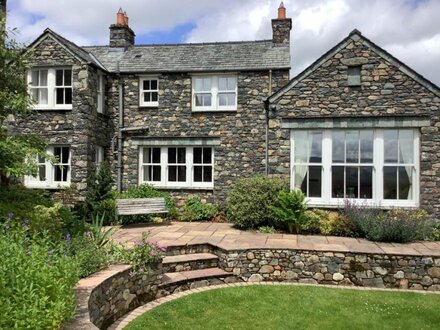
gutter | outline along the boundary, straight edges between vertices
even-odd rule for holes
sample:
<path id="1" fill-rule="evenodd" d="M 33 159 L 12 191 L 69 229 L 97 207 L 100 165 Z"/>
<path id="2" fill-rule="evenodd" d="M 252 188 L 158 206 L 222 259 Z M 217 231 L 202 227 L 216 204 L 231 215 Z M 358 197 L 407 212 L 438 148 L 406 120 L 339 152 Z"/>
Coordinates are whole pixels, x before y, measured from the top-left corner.
<path id="1" fill-rule="evenodd" d="M 120 75 L 119 66 L 119 60 L 117 64 L 118 88 L 119 99 L 118 114 L 119 121 L 118 128 L 118 133 L 117 138 L 118 142 L 117 155 L 117 191 L 122 193 L 122 164 L 123 138 L 124 120 L 123 115 L 124 117 L 124 108 L 123 97 L 124 83 Z"/>
<path id="2" fill-rule="evenodd" d="M 269 156 L 268 152 L 269 134 L 269 104 L 267 99 L 264 103 L 265 113 L 265 117 L 266 121 L 265 126 L 265 175 L 268 176 L 269 174 Z M 272 96 L 272 70 L 269 70 L 269 98 L 271 94 Z"/>

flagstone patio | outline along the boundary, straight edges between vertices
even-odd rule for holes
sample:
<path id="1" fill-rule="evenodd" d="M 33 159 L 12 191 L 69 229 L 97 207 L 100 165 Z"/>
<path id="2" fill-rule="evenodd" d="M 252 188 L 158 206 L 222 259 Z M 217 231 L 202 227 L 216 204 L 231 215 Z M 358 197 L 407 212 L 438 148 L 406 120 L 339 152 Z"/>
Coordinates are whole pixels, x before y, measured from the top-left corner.
<path id="1" fill-rule="evenodd" d="M 377 243 L 362 239 L 327 236 L 281 234 L 266 234 L 249 231 L 243 231 L 233 228 L 231 224 L 225 223 L 195 222 L 174 222 L 169 225 L 155 226 L 124 226 L 113 234 L 113 240 L 117 243 L 132 245 L 141 238 L 143 232 L 149 232 L 149 239 L 166 246 L 178 246 L 202 244 L 211 244 L 226 250 L 261 249 L 289 249 L 323 251 L 365 253 L 422 256 L 440 256 L 440 242 L 421 242 L 405 244 L 391 243 Z"/>

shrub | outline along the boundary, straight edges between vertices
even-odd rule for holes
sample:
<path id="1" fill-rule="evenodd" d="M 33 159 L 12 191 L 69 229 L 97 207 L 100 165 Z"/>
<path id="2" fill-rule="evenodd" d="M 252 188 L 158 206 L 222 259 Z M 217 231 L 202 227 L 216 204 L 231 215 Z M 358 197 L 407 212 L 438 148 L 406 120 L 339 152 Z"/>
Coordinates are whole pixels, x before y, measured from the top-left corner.
<path id="1" fill-rule="evenodd" d="M 430 237 L 431 240 L 440 241 L 440 221 L 437 221 L 433 227 L 433 230 Z"/>
<path id="2" fill-rule="evenodd" d="M 237 180 L 235 186 L 229 193 L 227 197 L 227 219 L 235 224 L 238 228 L 256 228 L 263 225 L 267 225 L 273 223 L 273 213 L 270 207 L 276 202 L 279 192 L 288 189 L 287 183 L 279 179 L 260 176 L 254 176 L 254 177 Z"/>
<path id="3" fill-rule="evenodd" d="M 219 210 L 217 206 L 211 203 L 203 203 L 199 195 L 195 195 L 186 199 L 184 205 L 182 214 L 180 215 L 180 219 L 184 221 L 193 221 L 210 220 L 215 217 L 219 215 Z"/>
<path id="4" fill-rule="evenodd" d="M 262 226 L 258 228 L 258 232 L 260 233 L 264 233 L 271 234 L 275 232 L 275 231 L 274 227 L 270 226 Z"/>
<path id="5" fill-rule="evenodd" d="M 307 205 L 304 194 L 299 190 L 292 191 L 280 191 L 277 199 L 274 205 L 269 207 L 273 211 L 274 224 L 281 229 L 286 229 L 290 233 L 294 232 L 298 234 L 308 228 L 309 222 L 309 218 L 305 214 L 307 209 Z"/>
<path id="6" fill-rule="evenodd" d="M 333 212 L 317 209 L 307 210 L 306 215 L 309 219 L 309 223 L 307 227 L 307 231 L 312 234 L 329 235 L 349 237 L 356 237 L 357 235 L 354 231 L 353 226 L 346 216 L 337 212 L 331 211 Z"/>
<path id="7" fill-rule="evenodd" d="M 26 234 L 25 229 L 28 227 L 24 224 L 21 229 L 7 229 L 8 218 L 0 230 L 0 329 L 58 329 L 66 321 L 73 316 L 75 308 L 75 297 L 73 288 L 78 279 L 78 270 L 76 262 L 65 254 L 65 249 L 62 244 L 54 244 L 51 239 L 42 235 L 32 237 Z"/>
<path id="8" fill-rule="evenodd" d="M 79 269 L 78 274 L 80 278 L 86 277 L 104 268 L 108 263 L 108 258 L 105 250 L 97 245 L 92 237 L 91 233 L 87 232 L 82 236 L 77 236 L 71 237 L 67 234 L 65 238 L 67 248 L 68 246 L 69 254 L 77 264 Z"/>
<path id="9" fill-rule="evenodd" d="M 135 187 L 129 188 L 126 192 L 120 193 L 116 193 L 115 197 L 120 199 L 139 198 L 155 198 L 160 197 L 165 198 L 166 203 L 168 210 L 168 217 L 173 218 L 177 218 L 177 211 L 173 200 L 169 194 L 165 192 L 159 191 L 151 185 L 145 184 Z M 125 216 L 121 217 L 122 224 L 136 223 L 145 222 L 151 220 L 151 215 L 136 215 L 132 216 Z"/>
<path id="10" fill-rule="evenodd" d="M 434 219 L 425 211 L 420 209 L 394 209 L 387 211 L 366 208 L 361 206 L 357 206 L 349 202 L 346 202 L 344 213 L 357 230 L 361 236 L 373 241 L 394 242 L 399 242 L 404 243 L 419 240 L 429 239 L 434 229 L 435 223 Z"/>

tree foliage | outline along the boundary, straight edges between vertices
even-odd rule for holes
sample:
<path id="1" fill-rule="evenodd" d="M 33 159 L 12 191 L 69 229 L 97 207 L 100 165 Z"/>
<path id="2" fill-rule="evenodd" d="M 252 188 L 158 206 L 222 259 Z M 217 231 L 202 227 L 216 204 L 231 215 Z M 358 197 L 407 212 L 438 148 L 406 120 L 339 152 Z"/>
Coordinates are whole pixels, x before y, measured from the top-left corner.
<path id="1" fill-rule="evenodd" d="M 28 53 L 23 52 L 24 47 L 13 39 L 16 30 L 7 30 L 3 28 L 0 31 L 0 182 L 7 182 L 9 177 L 19 177 L 25 175 L 35 175 L 37 170 L 36 161 L 37 156 L 46 157 L 45 151 L 45 143 L 40 137 L 33 135 L 14 134 L 10 127 L 8 127 L 8 122 L 18 117 L 28 115 L 31 111 L 32 102 L 28 94 L 27 85 L 25 78 L 28 67 L 27 62 Z M 4 27 L 4 21 L 0 21 L 0 27 Z"/>

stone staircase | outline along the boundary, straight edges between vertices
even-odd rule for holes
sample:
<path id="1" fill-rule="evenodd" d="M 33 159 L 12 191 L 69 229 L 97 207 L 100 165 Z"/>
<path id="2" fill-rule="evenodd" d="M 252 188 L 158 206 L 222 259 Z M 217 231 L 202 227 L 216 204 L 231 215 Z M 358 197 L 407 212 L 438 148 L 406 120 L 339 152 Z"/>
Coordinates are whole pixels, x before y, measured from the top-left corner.
<path id="1" fill-rule="evenodd" d="M 158 297 L 178 292 L 205 286 L 216 285 L 226 283 L 232 283 L 241 281 L 231 273 L 225 271 L 219 267 L 219 257 L 208 248 L 203 246 L 196 247 L 196 246 L 191 247 L 187 246 L 173 249 L 168 251 L 162 262 L 162 266 L 165 272 L 162 278 L 162 282 L 159 287 Z"/>

